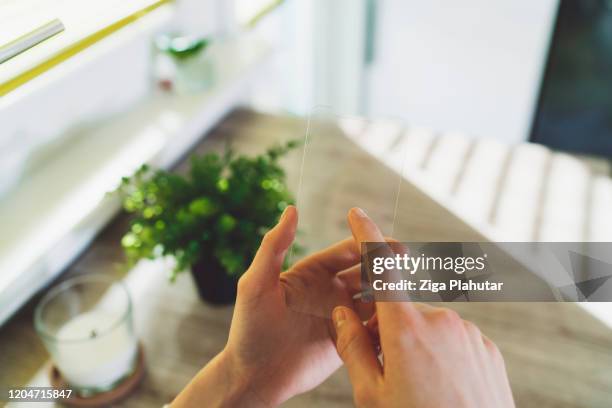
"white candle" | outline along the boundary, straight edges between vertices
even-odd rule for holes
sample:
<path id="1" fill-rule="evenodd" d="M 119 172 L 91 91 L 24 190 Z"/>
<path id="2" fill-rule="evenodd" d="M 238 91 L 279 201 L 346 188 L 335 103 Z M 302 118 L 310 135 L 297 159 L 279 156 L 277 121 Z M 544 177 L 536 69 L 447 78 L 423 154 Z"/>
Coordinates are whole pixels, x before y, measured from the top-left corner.
<path id="1" fill-rule="evenodd" d="M 81 388 L 87 388 L 100 389 L 108 387 L 129 373 L 134 366 L 137 350 L 137 344 L 129 323 L 125 321 L 116 321 L 118 316 L 99 310 L 88 312 L 75 316 L 60 328 L 56 336 L 56 363 L 64 378 L 70 385 Z"/>

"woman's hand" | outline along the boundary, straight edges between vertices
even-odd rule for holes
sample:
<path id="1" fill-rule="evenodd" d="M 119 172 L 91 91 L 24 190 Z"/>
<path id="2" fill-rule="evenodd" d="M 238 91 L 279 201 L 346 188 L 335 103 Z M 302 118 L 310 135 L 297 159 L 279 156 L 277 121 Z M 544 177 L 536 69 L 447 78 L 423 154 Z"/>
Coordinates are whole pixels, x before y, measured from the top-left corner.
<path id="1" fill-rule="evenodd" d="M 275 406 L 295 395 L 309 390 L 318 385 L 339 367 L 342 363 L 336 351 L 333 325 L 330 318 L 333 308 L 339 305 L 353 307 L 352 295 L 359 290 L 360 260 L 359 248 L 353 238 L 342 241 L 295 264 L 290 270 L 281 274 L 282 263 L 295 235 L 297 224 L 297 210 L 293 207 L 287 207 L 277 226 L 267 233 L 250 267 L 239 281 L 237 298 L 228 341 L 224 350 L 207 365 L 173 403 L 173 407 L 186 406 Z"/>
<path id="2" fill-rule="evenodd" d="M 353 388 L 355 402 L 358 407 L 494 407 L 498 408 L 515 407 L 502 356 L 495 344 L 483 335 L 475 325 L 461 319 L 457 313 L 449 309 L 408 302 L 377 302 L 376 315 L 365 327 L 357 315 L 349 308 L 340 306 L 335 309 L 333 315 L 338 335 L 337 348 L 348 369 Z M 358 242 L 384 242 L 378 227 L 360 209 L 353 209 L 349 214 L 349 222 L 355 238 Z M 377 341 L 383 356 L 384 365 L 378 360 Z"/>

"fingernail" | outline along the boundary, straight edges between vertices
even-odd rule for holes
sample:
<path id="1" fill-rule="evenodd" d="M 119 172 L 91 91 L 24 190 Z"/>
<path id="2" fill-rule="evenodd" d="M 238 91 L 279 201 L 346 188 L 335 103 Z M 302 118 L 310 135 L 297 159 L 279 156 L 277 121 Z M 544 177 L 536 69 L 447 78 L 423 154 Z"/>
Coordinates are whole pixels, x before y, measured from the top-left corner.
<path id="1" fill-rule="evenodd" d="M 346 316 L 345 311 L 340 307 L 334 310 L 333 315 L 333 319 L 336 326 L 338 329 L 343 324 L 346 318 Z"/>
<path id="2" fill-rule="evenodd" d="M 289 206 L 287 206 L 283 211 L 279 220 L 279 222 L 280 222 L 284 221 L 287 216 L 289 208 Z"/>
<path id="3" fill-rule="evenodd" d="M 353 213 L 357 216 L 363 218 L 367 218 L 367 215 L 364 210 L 358 207 L 354 207 L 353 209 Z"/>

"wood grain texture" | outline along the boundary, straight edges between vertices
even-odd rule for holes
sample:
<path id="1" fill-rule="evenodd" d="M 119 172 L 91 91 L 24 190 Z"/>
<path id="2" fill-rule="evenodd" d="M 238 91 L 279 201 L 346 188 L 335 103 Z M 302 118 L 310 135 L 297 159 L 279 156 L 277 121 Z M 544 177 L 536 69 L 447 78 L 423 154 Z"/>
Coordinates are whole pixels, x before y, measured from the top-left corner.
<path id="1" fill-rule="evenodd" d="M 505 357 L 517 407 L 608 407 L 612 405 L 612 330 L 572 303 L 460 303 L 449 305 L 468 319 L 479 325 L 483 332 L 497 343 Z M 143 262 L 127 273 L 120 268 L 123 258 L 119 241 L 126 228 L 126 218 L 119 215 L 69 269 L 64 276 L 83 273 L 107 273 L 124 278 L 133 296 L 136 327 L 145 347 L 149 371 L 142 385 L 130 398 L 117 405 L 127 407 L 160 407 L 173 398 L 195 373 L 225 345 L 232 312 L 232 307 L 212 307 L 200 302 L 189 274 L 183 274 L 174 285 L 168 284 L 165 277 L 168 265 L 162 262 Z M 398 178 L 396 173 L 343 137 L 341 128 L 332 124 L 320 133 L 337 136 L 313 140 L 304 166 L 305 176 L 299 203 L 301 240 L 310 252 L 350 235 L 345 220 L 346 211 L 355 204 L 364 207 L 386 232 L 393 227 L 394 235 L 403 240 L 478 241 L 483 237 L 411 184 Z M 239 153 L 257 153 L 275 141 L 302 138 L 306 131 L 306 121 L 297 118 L 259 114 L 248 110 L 237 110 L 227 117 L 194 149 L 199 152 L 221 150 L 229 140 Z M 0 330 L 0 385 L 45 384 L 44 372 L 48 357 L 33 328 L 32 317 L 34 299 Z M 285 407 L 352 407 L 351 388 L 345 370 L 341 369 L 315 390 L 288 401 Z M 284 160 L 290 185 L 296 192 L 302 153 L 296 151 Z M 394 200 L 399 184 L 401 204 L 394 226 Z M 178 171 L 185 171 L 185 163 L 178 165 Z"/>

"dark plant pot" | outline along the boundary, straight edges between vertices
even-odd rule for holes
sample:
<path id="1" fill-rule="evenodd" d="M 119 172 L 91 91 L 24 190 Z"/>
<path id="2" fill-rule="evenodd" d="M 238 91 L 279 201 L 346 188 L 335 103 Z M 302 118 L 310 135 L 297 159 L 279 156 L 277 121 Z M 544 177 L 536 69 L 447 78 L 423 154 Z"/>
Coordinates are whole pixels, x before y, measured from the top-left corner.
<path id="1" fill-rule="evenodd" d="M 208 303 L 216 305 L 224 305 L 233 304 L 236 299 L 238 276 L 229 276 L 222 265 L 213 257 L 202 257 L 198 262 L 191 267 L 192 275 L 201 298 Z"/>

